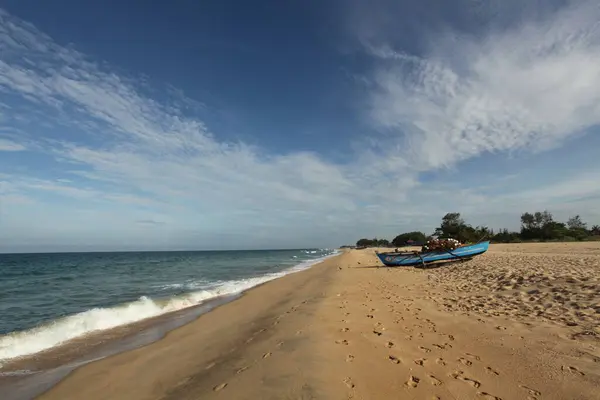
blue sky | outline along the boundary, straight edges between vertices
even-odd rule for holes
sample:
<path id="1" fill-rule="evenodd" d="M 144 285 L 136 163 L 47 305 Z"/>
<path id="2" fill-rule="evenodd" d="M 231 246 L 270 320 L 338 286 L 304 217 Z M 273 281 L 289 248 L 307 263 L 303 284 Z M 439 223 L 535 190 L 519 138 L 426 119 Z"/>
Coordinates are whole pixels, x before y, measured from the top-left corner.
<path id="1" fill-rule="evenodd" d="M 71 1 L 0 0 L 0 251 L 140 250 L 323 247 L 355 242 L 360 237 L 388 237 L 410 230 L 432 231 L 446 212 L 458 211 L 473 225 L 517 229 L 521 212 L 548 209 L 560 220 L 579 213 L 588 223 L 600 223 L 600 66 L 600 9 L 591 1 L 548 1 L 529 6 L 517 1 L 391 1 L 222 2 Z"/>

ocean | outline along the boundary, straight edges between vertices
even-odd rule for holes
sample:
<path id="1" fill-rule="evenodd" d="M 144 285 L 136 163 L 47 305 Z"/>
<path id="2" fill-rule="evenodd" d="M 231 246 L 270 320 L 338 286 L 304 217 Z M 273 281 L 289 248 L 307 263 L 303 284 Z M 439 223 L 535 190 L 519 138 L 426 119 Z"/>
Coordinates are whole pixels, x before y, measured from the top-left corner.
<path id="1" fill-rule="evenodd" d="M 338 252 L 334 249 L 305 249 L 297 250 L 170 252 L 77 253 L 27 254 L 0 254 L 0 369 L 3 362 L 35 354 L 63 344 L 70 340 L 83 337 L 87 334 L 110 329 L 207 303 L 228 296 L 233 296 L 257 285 L 306 268 Z"/>

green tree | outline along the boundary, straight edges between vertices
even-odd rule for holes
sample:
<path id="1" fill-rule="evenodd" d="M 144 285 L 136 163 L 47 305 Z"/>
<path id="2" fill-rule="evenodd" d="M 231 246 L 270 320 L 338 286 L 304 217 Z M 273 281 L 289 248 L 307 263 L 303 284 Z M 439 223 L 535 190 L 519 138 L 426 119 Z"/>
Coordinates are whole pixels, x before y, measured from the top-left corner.
<path id="1" fill-rule="evenodd" d="M 578 215 L 569 218 L 567 222 L 567 226 L 569 231 L 568 236 L 578 240 L 583 240 L 588 237 L 587 224 L 581 220 L 580 216 Z"/>
<path id="2" fill-rule="evenodd" d="M 461 231 L 465 226 L 465 221 L 461 217 L 460 213 L 447 213 L 442 219 L 440 227 L 436 228 L 435 233 L 436 236 L 453 238 L 457 238 Z"/>
<path id="3" fill-rule="evenodd" d="M 526 212 L 521 215 L 521 221 L 522 227 L 529 230 L 533 229 L 537 227 L 534 215 L 530 213 Z"/>
<path id="4" fill-rule="evenodd" d="M 600 235 L 600 225 L 595 225 L 591 227 L 590 233 L 593 235 Z"/>
<path id="5" fill-rule="evenodd" d="M 423 232 L 417 231 L 411 232 L 403 233 L 397 236 L 392 240 L 392 244 L 397 247 L 404 246 L 410 240 L 419 243 L 425 243 L 427 240 L 427 236 Z"/>
<path id="6" fill-rule="evenodd" d="M 372 241 L 371 239 L 363 238 L 361 239 L 359 239 L 356 244 L 357 247 L 368 247 L 372 246 Z"/>
<path id="7" fill-rule="evenodd" d="M 385 239 L 378 239 L 376 238 L 372 239 L 362 238 L 357 241 L 356 246 L 359 247 L 387 247 L 391 246 L 389 240 Z"/>
<path id="8" fill-rule="evenodd" d="M 521 215 L 521 238 L 528 240 L 536 239 L 541 240 L 547 240 L 550 232 L 554 232 L 559 228 L 554 225 L 553 215 L 547 211 L 542 212 L 536 212 L 532 214 L 527 212 Z"/>
<path id="9" fill-rule="evenodd" d="M 490 239 L 494 236 L 494 232 L 486 226 L 478 226 L 474 229 L 473 233 L 475 236 L 472 241 L 477 241 L 482 240 L 487 238 Z"/>
<path id="10" fill-rule="evenodd" d="M 542 227 L 553 222 L 554 222 L 553 215 L 548 211 L 546 210 L 542 212 L 536 212 L 534 215 L 536 222 L 539 227 Z"/>
<path id="11" fill-rule="evenodd" d="M 540 240 L 560 240 L 570 236 L 570 232 L 565 223 L 558 222 L 552 221 L 543 225 L 541 229 L 541 235 Z"/>
<path id="12" fill-rule="evenodd" d="M 520 242 L 521 240 L 520 234 L 517 232 L 511 232 L 507 229 L 504 229 L 500 230 L 491 237 L 491 241 L 498 243 L 511 243 Z"/>
<path id="13" fill-rule="evenodd" d="M 385 239 L 379 239 L 377 242 L 377 246 L 380 247 L 390 247 L 390 243 L 389 240 Z"/>
<path id="14" fill-rule="evenodd" d="M 433 234 L 441 238 L 454 238 L 464 243 L 469 242 L 475 242 L 480 240 L 484 235 L 488 235 L 490 231 L 487 227 L 480 227 L 474 228 L 470 225 L 466 224 L 460 213 L 447 213 L 442 219 L 441 226 L 437 228 Z"/>
<path id="15" fill-rule="evenodd" d="M 572 230 L 578 229 L 585 230 L 587 229 L 587 224 L 582 221 L 579 215 L 575 215 L 577 216 L 571 217 L 568 219 L 567 224 L 568 228 Z"/>

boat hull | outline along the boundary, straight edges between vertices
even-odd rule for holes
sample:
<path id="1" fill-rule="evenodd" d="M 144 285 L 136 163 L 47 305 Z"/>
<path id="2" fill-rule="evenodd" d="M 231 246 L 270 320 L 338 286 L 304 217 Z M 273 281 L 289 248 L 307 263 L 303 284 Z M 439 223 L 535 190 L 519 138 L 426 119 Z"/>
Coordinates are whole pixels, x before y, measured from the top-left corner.
<path id="1" fill-rule="evenodd" d="M 489 241 L 486 241 L 472 245 L 461 247 L 451 251 L 434 251 L 417 254 L 413 253 L 377 253 L 377 255 L 383 264 L 387 266 L 409 266 L 420 265 L 438 261 L 448 261 L 469 258 L 485 253 L 488 249 L 489 245 Z"/>

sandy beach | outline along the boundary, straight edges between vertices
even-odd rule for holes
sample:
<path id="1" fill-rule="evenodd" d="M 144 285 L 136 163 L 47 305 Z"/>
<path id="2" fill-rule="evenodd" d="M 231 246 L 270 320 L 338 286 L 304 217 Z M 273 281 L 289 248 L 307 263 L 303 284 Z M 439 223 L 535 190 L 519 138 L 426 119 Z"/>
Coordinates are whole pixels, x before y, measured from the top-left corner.
<path id="1" fill-rule="evenodd" d="M 372 249 L 350 250 L 313 267 L 254 288 L 239 299 L 225 304 L 145 347 L 123 353 L 83 366 L 38 398 L 44 399 L 377 399 L 600 399 L 600 243 L 554 244 L 492 245 L 487 253 L 468 262 L 426 269 L 381 267 Z"/>

